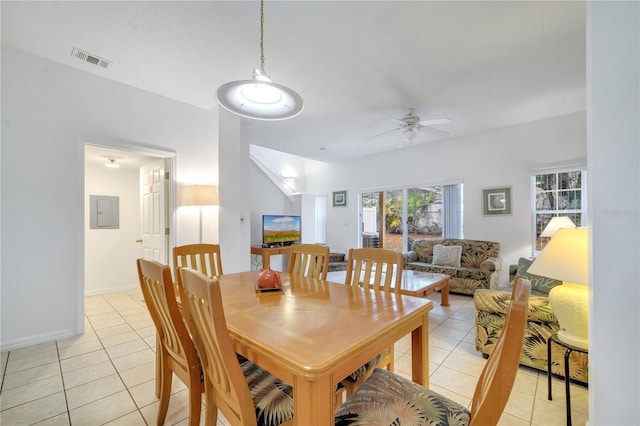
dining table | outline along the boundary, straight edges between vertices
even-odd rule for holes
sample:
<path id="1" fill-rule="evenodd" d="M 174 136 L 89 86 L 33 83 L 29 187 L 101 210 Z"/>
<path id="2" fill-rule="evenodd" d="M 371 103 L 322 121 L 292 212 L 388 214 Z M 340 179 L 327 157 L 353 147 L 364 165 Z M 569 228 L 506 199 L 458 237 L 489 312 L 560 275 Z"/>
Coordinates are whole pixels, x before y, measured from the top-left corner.
<path id="1" fill-rule="evenodd" d="M 227 324 L 237 352 L 293 387 L 294 409 L 293 425 L 324 425 L 333 424 L 336 385 L 353 372 L 406 335 L 411 333 L 412 381 L 428 387 L 428 314 L 434 305 L 428 299 L 352 286 L 280 272 L 281 289 L 262 291 L 257 286 L 259 270 L 218 276 Z"/>

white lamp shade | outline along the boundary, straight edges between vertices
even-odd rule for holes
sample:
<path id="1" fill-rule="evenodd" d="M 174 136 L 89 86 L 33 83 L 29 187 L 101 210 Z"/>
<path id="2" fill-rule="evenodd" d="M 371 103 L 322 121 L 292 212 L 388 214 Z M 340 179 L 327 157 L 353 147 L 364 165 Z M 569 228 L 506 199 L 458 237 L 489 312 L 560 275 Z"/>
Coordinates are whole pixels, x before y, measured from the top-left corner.
<path id="1" fill-rule="evenodd" d="M 180 193 L 180 206 L 213 206 L 219 204 L 217 186 L 213 185 L 193 185 L 189 186 L 183 187 Z"/>
<path id="2" fill-rule="evenodd" d="M 552 237 L 556 234 L 559 229 L 566 228 L 575 228 L 576 226 L 572 220 L 568 217 L 564 216 L 558 216 L 552 218 L 547 225 L 540 235 L 540 237 L 548 237 L 548 238 Z"/>
<path id="3" fill-rule="evenodd" d="M 588 284 L 589 280 L 588 271 L 588 228 L 580 227 L 582 228 L 561 228 L 557 232 L 551 239 L 542 252 L 528 269 L 528 273 L 552 278 L 578 284 Z"/>
<path id="4" fill-rule="evenodd" d="M 229 82 L 220 87 L 215 94 L 220 105 L 229 111 L 240 116 L 252 119 L 268 121 L 274 121 L 283 120 L 295 117 L 303 111 L 304 105 L 302 97 L 292 89 L 276 83 L 254 79 Z"/>

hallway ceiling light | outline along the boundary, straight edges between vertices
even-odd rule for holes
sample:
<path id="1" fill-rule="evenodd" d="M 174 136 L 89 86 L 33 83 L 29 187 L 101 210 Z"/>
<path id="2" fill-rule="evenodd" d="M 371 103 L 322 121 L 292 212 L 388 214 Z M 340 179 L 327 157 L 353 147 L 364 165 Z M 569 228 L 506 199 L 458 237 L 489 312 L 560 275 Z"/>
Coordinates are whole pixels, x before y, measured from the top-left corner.
<path id="1" fill-rule="evenodd" d="M 117 164 L 115 159 L 113 159 L 109 158 L 107 163 L 105 163 L 105 166 L 111 168 L 119 168 L 120 166 L 121 165 Z"/>
<path id="2" fill-rule="evenodd" d="M 216 97 L 219 104 L 229 111 L 240 116 L 252 119 L 270 121 L 285 120 L 299 115 L 304 107 L 303 100 L 300 95 L 293 90 L 277 83 L 273 83 L 264 68 L 264 0 L 261 0 L 260 7 L 260 69 L 253 69 L 253 80 L 242 80 L 229 82 L 219 87 L 216 93 Z"/>

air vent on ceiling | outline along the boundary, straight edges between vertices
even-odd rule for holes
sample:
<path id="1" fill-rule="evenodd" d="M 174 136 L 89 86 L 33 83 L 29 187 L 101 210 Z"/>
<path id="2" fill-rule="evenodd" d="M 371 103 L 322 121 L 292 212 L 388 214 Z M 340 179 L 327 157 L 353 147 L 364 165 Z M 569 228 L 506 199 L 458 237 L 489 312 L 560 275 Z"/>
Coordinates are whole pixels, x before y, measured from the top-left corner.
<path id="1" fill-rule="evenodd" d="M 99 57 L 95 55 L 79 49 L 73 48 L 72 52 L 72 56 L 80 60 L 106 69 L 112 62 L 108 60 Z"/>

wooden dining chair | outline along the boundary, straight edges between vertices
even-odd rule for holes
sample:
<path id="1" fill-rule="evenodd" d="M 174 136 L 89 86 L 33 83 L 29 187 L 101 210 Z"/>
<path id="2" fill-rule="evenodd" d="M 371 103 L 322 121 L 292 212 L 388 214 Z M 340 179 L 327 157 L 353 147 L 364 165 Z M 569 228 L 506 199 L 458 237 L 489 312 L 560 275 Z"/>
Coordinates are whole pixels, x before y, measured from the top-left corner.
<path id="1" fill-rule="evenodd" d="M 220 245 L 216 244 L 192 244 L 173 247 L 173 260 L 174 274 L 177 280 L 177 272 L 179 267 L 186 267 L 200 271 L 206 276 L 211 277 L 222 275 L 223 273 L 220 250 Z"/>
<path id="2" fill-rule="evenodd" d="M 401 253 L 379 248 L 359 248 L 349 250 L 345 285 L 368 287 L 387 292 L 399 293 L 402 279 L 403 258 Z M 347 398 L 357 390 L 373 372 L 374 368 L 386 368 L 390 371 L 394 371 L 394 348 L 392 346 L 368 362 L 341 382 L 345 389 Z"/>
<path id="3" fill-rule="evenodd" d="M 324 280 L 327 278 L 329 257 L 329 247 L 315 244 L 296 244 L 291 246 L 291 253 L 288 266 L 288 272 L 296 275 Z"/>
<path id="4" fill-rule="evenodd" d="M 403 258 L 401 253 L 379 248 L 359 248 L 357 249 L 350 249 L 347 262 L 346 285 L 372 286 L 377 290 L 391 291 L 397 293 L 400 291 L 402 278 Z"/>
<path id="5" fill-rule="evenodd" d="M 486 425 L 496 425 L 501 417 L 510 395 L 518 369 L 520 355 L 523 345 L 531 283 L 525 279 L 518 279 L 514 284 L 514 294 L 503 330 L 479 377 L 471 403 L 470 409 L 411 381 L 386 370 L 376 369 L 369 379 L 336 411 L 335 425 L 365 424 L 427 424 Z"/>
<path id="6" fill-rule="evenodd" d="M 215 426 L 217 421 L 217 409 L 221 411 L 231 425 L 276 425 L 292 423 L 293 411 L 293 388 L 250 361 L 238 356 L 234 351 L 234 343 L 229 335 L 223 307 L 219 282 L 214 278 L 208 278 L 198 271 L 182 267 L 179 269 L 181 298 L 185 319 L 199 353 L 204 373 L 204 379 L 206 410 L 206 426 Z"/>
<path id="7" fill-rule="evenodd" d="M 159 395 L 160 401 L 157 417 L 157 425 L 163 425 L 166 417 L 170 398 L 173 373 L 184 382 L 189 391 L 189 426 L 199 425 L 201 410 L 201 396 L 204 390 L 202 378 L 202 371 L 195 347 L 188 332 L 179 309 L 177 302 L 170 267 L 157 262 L 137 259 L 137 267 L 139 280 L 146 305 L 156 329 L 158 342 L 156 346 L 159 353 L 157 357 L 156 379 L 159 386 Z"/>

